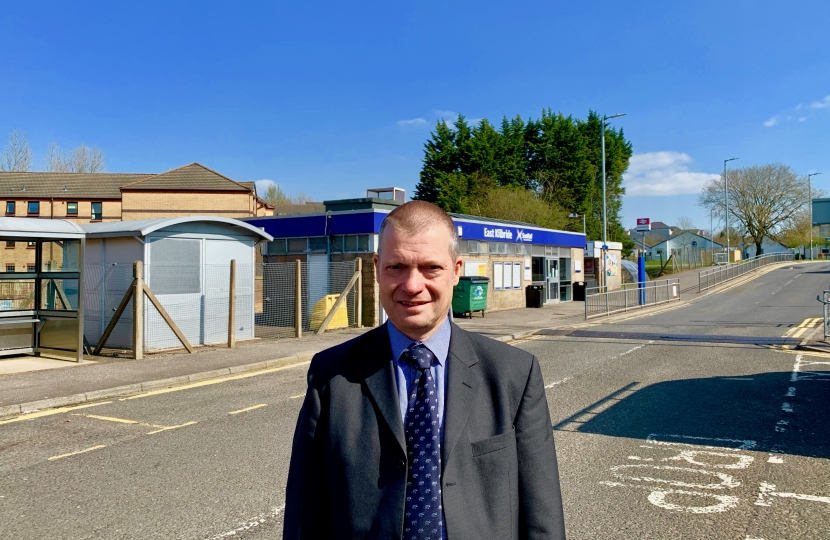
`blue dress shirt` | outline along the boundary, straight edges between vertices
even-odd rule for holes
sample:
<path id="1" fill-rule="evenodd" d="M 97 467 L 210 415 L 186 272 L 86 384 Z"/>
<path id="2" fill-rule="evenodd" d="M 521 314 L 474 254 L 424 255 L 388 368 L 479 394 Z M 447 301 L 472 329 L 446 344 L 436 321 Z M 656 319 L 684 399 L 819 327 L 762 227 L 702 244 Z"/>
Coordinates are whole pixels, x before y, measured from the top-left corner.
<path id="1" fill-rule="evenodd" d="M 431 372 L 436 384 L 438 399 L 439 440 L 443 441 L 443 423 L 445 404 L 446 374 L 446 367 L 451 335 L 451 326 L 448 318 L 435 333 L 422 343 L 434 354 L 436 358 L 431 368 Z M 408 397 L 416 375 L 416 369 L 406 360 L 401 358 L 402 353 L 415 342 L 397 329 L 390 320 L 386 322 L 389 334 L 393 357 L 396 367 L 396 378 L 399 402 L 402 420 L 405 421 L 408 404 Z"/>

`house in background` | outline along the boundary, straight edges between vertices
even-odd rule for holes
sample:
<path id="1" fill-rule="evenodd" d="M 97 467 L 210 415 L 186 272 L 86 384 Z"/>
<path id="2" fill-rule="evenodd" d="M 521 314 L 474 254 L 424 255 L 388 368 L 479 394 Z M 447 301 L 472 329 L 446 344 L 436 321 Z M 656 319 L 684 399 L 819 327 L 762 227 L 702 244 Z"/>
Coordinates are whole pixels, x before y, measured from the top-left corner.
<path id="1" fill-rule="evenodd" d="M 769 238 L 765 238 L 762 243 L 762 255 L 778 253 L 788 253 L 798 251 L 787 247 L 780 242 L 773 240 Z M 744 254 L 749 258 L 756 257 L 756 244 L 750 240 L 747 240 L 743 249 Z"/>
<path id="2" fill-rule="evenodd" d="M 82 225 L 90 223 L 206 215 L 234 218 L 263 217 L 273 215 L 273 208 L 257 196 L 253 182 L 237 182 L 198 163 L 188 165 L 159 174 L 31 172 L 0 172 L 0 199 L 3 203 L 6 217 L 26 217 L 48 219 L 66 219 Z M 34 246 L 24 242 L 6 242 L 0 249 L 0 272 L 25 272 L 35 265 Z"/>
<path id="3" fill-rule="evenodd" d="M 671 238 L 650 246 L 649 251 L 648 260 L 667 260 L 672 253 L 677 250 L 695 250 L 710 251 L 714 248 L 715 252 L 722 251 L 724 246 L 692 231 L 684 231 Z"/>

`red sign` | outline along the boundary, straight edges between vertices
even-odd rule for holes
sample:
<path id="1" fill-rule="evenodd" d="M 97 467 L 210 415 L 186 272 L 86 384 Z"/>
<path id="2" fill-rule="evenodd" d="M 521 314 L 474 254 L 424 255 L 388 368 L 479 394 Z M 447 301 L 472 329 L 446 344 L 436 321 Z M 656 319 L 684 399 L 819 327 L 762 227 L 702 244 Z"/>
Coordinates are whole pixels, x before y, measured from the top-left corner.
<path id="1" fill-rule="evenodd" d="M 639 232 L 645 232 L 650 231 L 651 227 L 650 226 L 650 218 L 637 218 L 637 225 L 636 230 Z"/>

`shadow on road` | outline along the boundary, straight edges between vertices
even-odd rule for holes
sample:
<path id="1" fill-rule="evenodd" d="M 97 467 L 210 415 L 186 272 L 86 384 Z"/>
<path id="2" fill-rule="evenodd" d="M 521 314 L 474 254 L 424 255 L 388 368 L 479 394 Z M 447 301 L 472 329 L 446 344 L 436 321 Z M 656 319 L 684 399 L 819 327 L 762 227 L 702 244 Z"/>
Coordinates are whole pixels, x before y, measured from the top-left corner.
<path id="1" fill-rule="evenodd" d="M 736 447 L 743 441 L 753 441 L 745 448 L 757 451 L 769 451 L 813 457 L 830 458 L 830 424 L 827 392 L 830 388 L 830 376 L 818 375 L 816 380 L 800 380 L 793 385 L 790 372 L 743 376 L 696 379 L 663 382 L 639 388 L 637 382 L 632 382 L 554 426 L 555 430 L 579 432 L 638 439 L 653 439 L 677 442 L 682 438 L 691 443 L 711 446 Z M 788 396 L 789 388 L 796 388 L 794 396 Z"/>

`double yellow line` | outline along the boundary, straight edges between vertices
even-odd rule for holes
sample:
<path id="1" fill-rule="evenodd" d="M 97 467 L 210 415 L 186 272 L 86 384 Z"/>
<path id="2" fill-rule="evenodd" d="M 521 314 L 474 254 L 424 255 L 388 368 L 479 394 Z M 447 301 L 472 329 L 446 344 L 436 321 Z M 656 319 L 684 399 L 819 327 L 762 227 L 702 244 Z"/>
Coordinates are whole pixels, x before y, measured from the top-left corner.
<path id="1" fill-rule="evenodd" d="M 793 327 L 788 330 L 783 337 L 790 338 L 797 338 L 801 337 L 804 333 L 813 328 L 817 327 L 823 323 L 823 319 L 819 317 L 820 318 L 807 318 L 800 324 L 796 327 Z"/>

